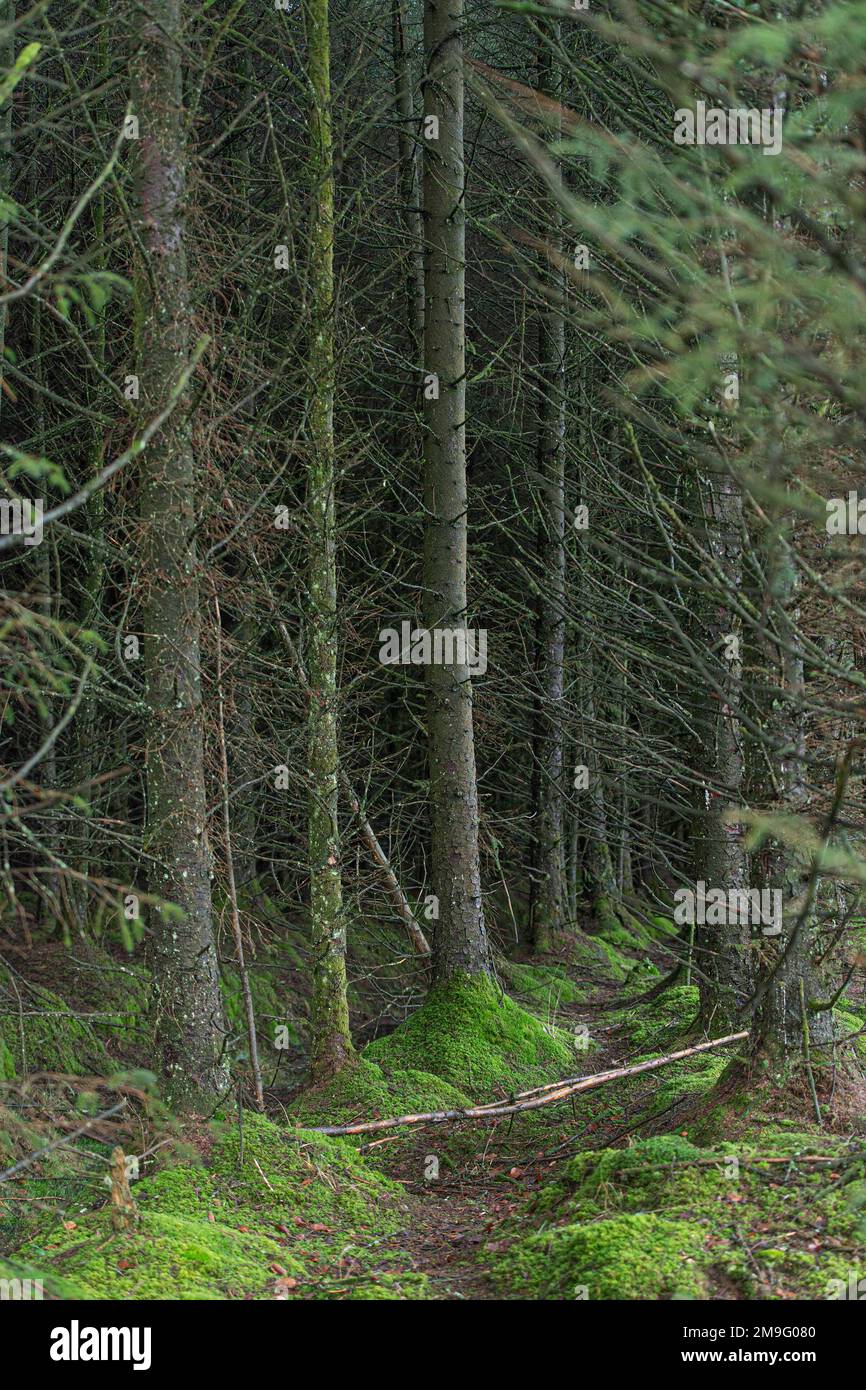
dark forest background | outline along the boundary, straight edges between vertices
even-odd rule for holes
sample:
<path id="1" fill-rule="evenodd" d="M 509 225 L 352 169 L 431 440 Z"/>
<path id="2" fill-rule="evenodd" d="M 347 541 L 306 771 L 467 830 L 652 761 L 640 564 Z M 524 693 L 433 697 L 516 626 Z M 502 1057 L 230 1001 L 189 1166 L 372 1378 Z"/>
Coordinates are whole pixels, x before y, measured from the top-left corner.
<path id="1" fill-rule="evenodd" d="M 204 1182 L 251 1232 L 279 1207 L 358 1238 L 357 1268 L 314 1276 L 293 1249 L 274 1284 L 266 1249 L 209 1250 L 214 1276 L 189 1296 L 444 1297 L 700 1297 L 835 1297 L 862 1260 L 864 994 L 864 393 L 866 5 L 590 0 L 589 5 L 430 0 L 18 3 L 0 2 L 0 662 L 0 1266 L 47 1280 L 57 1296 L 175 1297 L 176 1220 L 192 1222 Z M 566 1181 L 570 1197 L 544 1238 L 536 1209 L 505 1201 L 514 1232 L 470 1274 L 437 1264 L 438 1216 L 414 1214 L 429 1242 L 402 1271 L 369 1264 L 370 1219 L 333 1194 L 378 1183 L 373 1208 L 404 1192 L 473 1225 L 499 1171 Z M 485 634 L 486 666 L 382 663 L 382 642 L 402 626 Z M 676 143 L 676 111 L 774 112 L 782 143 Z M 557 1082 L 717 1042 L 624 1090 L 526 1107 Z M 131 1244 L 132 1285 L 67 1250 L 71 1208 Z M 681 892 L 778 895 L 778 932 L 740 917 L 685 921 Z M 502 1116 L 386 1129 L 382 1147 L 309 1132 L 497 1104 Z M 634 1199 L 617 1166 L 637 1142 L 646 1176 L 668 1163 L 668 1186 Z M 735 1232 L 726 1226 L 731 1159 L 754 1207 Z M 683 1190 L 683 1169 L 717 1185 Z M 276 1127 L 293 1135 L 286 1172 Z M 306 1208 L 310 1173 L 324 1210 Z M 601 1172 L 615 1215 L 602 1220 Z"/>

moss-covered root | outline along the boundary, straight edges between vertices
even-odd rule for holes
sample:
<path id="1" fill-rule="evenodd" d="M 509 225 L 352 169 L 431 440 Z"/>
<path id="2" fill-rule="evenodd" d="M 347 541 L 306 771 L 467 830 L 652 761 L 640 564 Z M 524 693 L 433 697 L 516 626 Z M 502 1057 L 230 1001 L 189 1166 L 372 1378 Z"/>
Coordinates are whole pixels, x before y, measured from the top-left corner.
<path id="1" fill-rule="evenodd" d="M 457 976 L 432 988 L 423 1006 L 393 1033 L 367 1046 L 363 1057 L 389 1071 L 410 1069 L 435 1075 L 474 1098 L 488 1099 L 502 1089 L 521 1090 L 568 1073 L 575 1060 L 574 1040 L 564 1030 L 543 1022 L 519 1006 L 486 977 Z"/>

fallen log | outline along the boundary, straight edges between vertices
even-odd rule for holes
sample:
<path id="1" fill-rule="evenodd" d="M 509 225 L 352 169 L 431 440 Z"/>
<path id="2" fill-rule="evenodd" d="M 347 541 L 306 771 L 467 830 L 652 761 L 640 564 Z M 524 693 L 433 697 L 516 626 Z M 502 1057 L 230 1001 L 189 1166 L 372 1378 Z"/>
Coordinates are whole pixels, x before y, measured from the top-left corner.
<path id="1" fill-rule="evenodd" d="M 504 1104 L 493 1102 L 477 1106 L 445 1111 L 439 1111 L 357 1123 L 352 1125 L 311 1127 L 313 1131 L 331 1136 L 342 1136 L 367 1133 L 403 1126 L 444 1123 L 465 1120 L 482 1120 L 534 1110 L 569 1097 L 575 1093 L 593 1089 L 610 1081 L 656 1069 L 676 1061 L 719 1047 L 747 1039 L 749 1034 L 747 1030 L 703 1043 L 648 1061 L 557 1083 L 550 1083 L 551 1089 L 533 1098 Z"/>

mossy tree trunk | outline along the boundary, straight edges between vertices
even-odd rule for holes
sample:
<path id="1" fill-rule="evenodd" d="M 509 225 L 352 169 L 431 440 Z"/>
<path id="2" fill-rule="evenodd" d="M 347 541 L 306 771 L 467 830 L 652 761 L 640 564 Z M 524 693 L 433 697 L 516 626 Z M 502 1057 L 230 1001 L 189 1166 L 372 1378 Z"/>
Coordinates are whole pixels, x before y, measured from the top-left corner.
<path id="1" fill-rule="evenodd" d="M 556 260 L 563 250 L 559 215 L 554 209 L 549 263 L 541 277 L 550 292 L 550 301 L 541 308 L 538 329 L 539 412 L 538 433 L 538 465 L 541 484 L 539 554 L 540 586 L 538 620 L 539 681 L 539 728 L 536 746 L 538 761 L 536 816 L 536 875 L 532 917 L 534 950 L 541 952 L 551 949 L 553 932 L 561 927 L 567 913 L 563 829 L 563 707 L 565 632 L 565 442 L 565 362 L 566 340 L 564 310 L 565 278 Z M 538 90 L 554 98 L 558 97 L 557 69 L 545 36 L 558 43 L 561 25 L 555 21 L 545 25 L 540 36 Z"/>
<path id="2" fill-rule="evenodd" d="M 311 212 L 308 270 L 311 313 L 308 367 L 308 424 L 310 443 L 307 485 L 308 539 L 308 674 L 310 693 L 308 736 L 308 769 L 310 781 L 308 824 L 311 930 L 314 978 L 312 1013 L 311 1079 L 316 1084 L 333 1076 L 353 1055 L 348 1016 L 345 919 L 343 914 L 338 813 L 337 666 L 337 605 L 334 410 L 334 185 L 331 123 L 330 50 L 327 0 L 305 0 L 307 75 L 311 98 L 309 115 Z"/>
<path id="3" fill-rule="evenodd" d="M 438 119 L 438 135 L 425 141 L 423 184 L 425 248 L 425 372 L 438 378 L 438 398 L 425 403 L 425 466 L 424 621 L 427 629 L 467 627 L 467 494 L 465 428 L 465 288 L 462 0 L 426 0 L 424 15 L 425 74 L 424 115 Z M 426 669 L 428 700 L 428 745 L 432 830 L 431 856 L 434 891 L 439 901 L 439 917 L 434 944 L 434 977 L 439 981 L 460 974 L 488 974 L 492 967 L 481 892 L 478 805 L 470 672 L 466 666 L 429 664 Z"/>
<path id="4" fill-rule="evenodd" d="M 151 933 L 156 1022 L 171 1101 L 181 1110 L 214 1103 L 229 1080 L 221 1056 L 224 1034 L 211 904 L 211 861 L 207 839 L 200 657 L 200 585 L 194 537 L 196 525 L 196 472 L 186 400 L 182 399 L 141 458 L 141 538 L 146 705 L 147 852 L 151 892 L 182 910 L 182 921 L 152 913 Z M 138 309 L 138 365 L 143 421 L 164 409 L 189 361 L 190 310 L 184 226 L 186 167 L 182 69 L 183 31 L 181 0 L 152 0 L 142 18 L 133 76 L 133 110 L 141 125 L 138 152 L 138 231 L 147 260 L 136 265 L 135 281 Z"/>

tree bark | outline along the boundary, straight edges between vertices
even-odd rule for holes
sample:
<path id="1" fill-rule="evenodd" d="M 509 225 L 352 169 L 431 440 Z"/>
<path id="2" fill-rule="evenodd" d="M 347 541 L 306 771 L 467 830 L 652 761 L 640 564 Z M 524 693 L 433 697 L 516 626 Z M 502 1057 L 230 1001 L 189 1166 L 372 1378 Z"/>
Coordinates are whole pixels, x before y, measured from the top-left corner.
<path id="1" fill-rule="evenodd" d="M 467 492 L 465 432 L 465 311 L 462 0 L 426 0 L 424 16 L 425 71 L 424 116 L 438 118 L 438 137 L 425 140 L 423 195 L 425 232 L 425 371 L 438 377 L 438 398 L 426 403 L 424 502 L 426 519 L 424 553 L 424 626 L 465 629 L 467 614 Z M 466 665 L 429 665 L 426 669 L 428 700 L 428 742 L 432 830 L 431 856 L 434 891 L 439 900 L 439 917 L 434 944 L 434 978 L 439 981 L 461 974 L 489 974 L 492 968 L 481 893 L 478 805 L 470 673 Z"/>
<path id="2" fill-rule="evenodd" d="M 780 891 L 784 919 L 780 936 L 768 939 L 762 952 L 755 1034 L 756 1044 L 783 1067 L 802 1056 L 805 1037 L 815 1046 L 830 1044 L 833 1038 L 832 1010 L 813 1010 L 809 1005 L 827 998 L 830 988 L 815 966 L 814 913 L 809 864 L 793 847 L 772 838 L 756 858 L 764 879 L 761 886 Z M 805 782 L 805 681 L 797 599 L 799 580 L 792 540 L 792 516 L 783 513 L 773 519 L 766 542 L 767 610 L 776 631 L 766 643 L 775 655 L 775 670 L 767 684 L 777 689 L 766 720 L 774 746 L 775 813 L 793 817 L 807 815 L 809 798 Z M 770 457 L 770 477 L 781 487 L 784 475 L 779 459 Z"/>
<path id="3" fill-rule="evenodd" d="M 331 125 L 330 48 L 327 0 L 305 0 L 308 84 L 311 92 L 309 164 L 312 206 L 308 267 L 311 314 L 308 371 L 308 420 L 310 451 L 307 490 L 309 537 L 308 588 L 308 675 L 311 689 L 308 731 L 308 766 L 310 785 L 308 820 L 311 932 L 314 967 L 312 1011 L 311 1079 L 316 1084 L 333 1076 L 353 1055 L 348 1016 L 345 919 L 343 914 L 338 811 L 337 668 L 337 609 L 334 408 L 334 184 Z"/>
<path id="4" fill-rule="evenodd" d="M 194 536 L 196 523 L 196 475 L 187 405 L 182 400 L 141 458 L 141 542 L 145 634 L 147 846 L 151 893 L 183 910 L 182 921 L 152 912 L 152 953 L 156 1019 L 171 1102 L 183 1110 L 211 1104 L 225 1091 L 229 1077 L 220 1057 L 224 1033 L 211 905 L 211 861 L 207 837 L 200 657 L 200 588 Z M 182 62 L 183 30 L 180 0 L 153 0 L 142 18 L 139 49 L 134 63 L 133 109 L 140 122 L 138 209 L 139 232 L 148 263 L 136 265 L 140 397 L 145 420 L 162 409 L 189 360 L 189 308 L 184 219 L 186 172 Z"/>
<path id="5" fill-rule="evenodd" d="M 555 300 L 565 294 L 565 279 L 554 258 L 563 251 L 559 214 L 554 209 L 550 264 L 541 276 L 552 292 L 552 301 L 542 306 L 538 328 L 538 359 L 540 396 L 538 430 L 538 458 L 541 487 L 539 626 L 539 676 L 538 797 L 536 811 L 537 876 L 533 907 L 533 945 L 536 953 L 551 949 L 553 934 L 566 918 L 563 825 L 563 694 L 565 631 L 565 308 Z M 558 95 L 552 54 L 542 38 L 539 53 L 539 90 L 552 98 Z M 553 39 L 559 39 L 559 23 L 555 20 L 545 27 Z"/>
<path id="6" fill-rule="evenodd" d="M 698 722 L 705 752 L 706 779 L 695 841 L 695 877 L 709 888 L 742 889 L 749 888 L 749 860 L 745 850 L 743 826 L 729 817 L 742 803 L 745 763 L 739 714 L 742 704 L 742 652 L 731 646 L 732 655 L 726 656 L 726 638 L 742 642 L 741 624 L 733 609 L 731 596 L 739 593 L 742 581 L 742 499 L 736 478 L 721 467 L 708 474 L 704 491 L 705 513 L 702 530 L 707 550 L 714 559 L 716 572 L 709 580 L 719 591 L 711 596 L 702 617 L 703 639 L 719 689 L 707 691 Z M 731 923 L 721 927 L 696 926 L 694 940 L 702 1026 L 707 1029 L 736 1022 L 751 990 L 752 950 L 749 925 Z"/>

